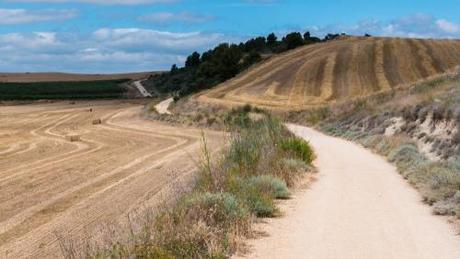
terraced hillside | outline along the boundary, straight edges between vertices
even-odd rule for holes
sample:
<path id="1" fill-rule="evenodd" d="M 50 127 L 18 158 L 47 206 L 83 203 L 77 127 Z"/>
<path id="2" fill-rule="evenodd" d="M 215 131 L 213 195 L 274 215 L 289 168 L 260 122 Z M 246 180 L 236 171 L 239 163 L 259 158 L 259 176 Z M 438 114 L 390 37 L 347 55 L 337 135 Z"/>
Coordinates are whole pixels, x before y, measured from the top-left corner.
<path id="1" fill-rule="evenodd" d="M 460 65 L 460 40 L 426 40 L 416 39 L 351 37 L 330 42 L 306 46 L 269 59 L 231 80 L 226 82 L 215 88 L 197 95 L 197 99 L 202 102 L 227 105 L 236 105 L 248 103 L 267 107 L 293 109 L 300 108 L 364 96 L 405 86 L 420 80 L 449 71 Z"/>

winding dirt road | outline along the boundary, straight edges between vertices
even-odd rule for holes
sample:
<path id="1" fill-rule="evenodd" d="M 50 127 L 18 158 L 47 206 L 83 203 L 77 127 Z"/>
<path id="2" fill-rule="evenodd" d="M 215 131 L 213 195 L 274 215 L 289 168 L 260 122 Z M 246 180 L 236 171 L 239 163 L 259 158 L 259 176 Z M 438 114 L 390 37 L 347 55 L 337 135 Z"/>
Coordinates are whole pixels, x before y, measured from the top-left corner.
<path id="1" fill-rule="evenodd" d="M 319 170 L 318 179 L 309 190 L 299 193 L 292 201 L 288 201 L 287 215 L 279 219 L 270 219 L 263 229 L 268 233 L 267 237 L 252 241 L 253 251 L 247 258 L 386 258 L 439 258 L 448 259 L 460 258 L 460 238 L 444 218 L 432 215 L 430 208 L 422 203 L 420 195 L 398 174 L 395 168 L 380 157 L 353 143 L 324 135 L 311 129 L 293 125 L 287 125 L 295 134 L 309 140 L 314 147 L 318 156 L 316 164 Z"/>
<path id="2" fill-rule="evenodd" d="M 55 233 L 63 234 L 70 233 L 74 236 L 84 235 L 99 227 L 101 223 L 126 220 L 126 215 L 141 208 L 162 203 L 182 188 L 192 179 L 196 164 L 197 155 L 201 146 L 201 130 L 169 126 L 165 124 L 144 120 L 141 116 L 143 105 L 119 101 L 100 101 L 92 102 L 41 104 L 14 106 L 0 106 L 0 258 L 57 258 L 60 253 Z M 222 142 L 222 133 L 205 131 L 211 150 L 218 150 Z M 72 142 L 68 139 L 73 134 L 81 137 L 80 141 Z M 93 124 L 93 120 L 102 119 L 102 124 Z"/>

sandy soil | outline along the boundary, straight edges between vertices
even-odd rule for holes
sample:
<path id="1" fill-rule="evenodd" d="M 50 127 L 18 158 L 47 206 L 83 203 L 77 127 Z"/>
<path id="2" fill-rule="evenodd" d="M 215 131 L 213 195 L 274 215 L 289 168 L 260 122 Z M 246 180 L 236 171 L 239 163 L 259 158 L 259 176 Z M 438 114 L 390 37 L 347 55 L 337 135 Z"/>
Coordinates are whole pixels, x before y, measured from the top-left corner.
<path id="1" fill-rule="evenodd" d="M 0 106 L 0 258 L 21 258 L 25 257 L 46 258 L 56 258 L 60 253 L 56 239 L 56 233 L 63 234 L 70 233 L 75 236 L 89 233 L 103 222 L 127 219 L 126 215 L 139 209 L 165 201 L 170 194 L 183 188 L 193 177 L 198 151 L 200 147 L 201 130 L 175 127 L 159 123 L 143 120 L 140 115 L 143 106 L 120 101 L 99 101 L 95 102 L 60 103 L 13 106 Z M 217 150 L 223 138 L 220 132 L 205 131 L 211 150 Z M 81 136 L 81 141 L 70 142 L 69 137 L 74 135 Z M 93 121 L 101 118 L 102 124 L 93 125 Z"/>
<path id="2" fill-rule="evenodd" d="M 299 193 L 288 204 L 285 217 L 267 220 L 268 224 L 264 224 L 262 228 L 269 236 L 251 241 L 253 249 L 247 258 L 460 258 L 460 238 L 455 232 L 452 226 L 442 217 L 432 215 L 431 208 L 423 204 L 419 195 L 397 172 L 395 168 L 382 158 L 359 146 L 350 142 L 330 137 L 304 127 L 289 125 L 290 129 L 296 134 L 310 141 L 317 153 L 318 157 L 316 164 L 319 170 L 318 179 L 309 190 Z"/>

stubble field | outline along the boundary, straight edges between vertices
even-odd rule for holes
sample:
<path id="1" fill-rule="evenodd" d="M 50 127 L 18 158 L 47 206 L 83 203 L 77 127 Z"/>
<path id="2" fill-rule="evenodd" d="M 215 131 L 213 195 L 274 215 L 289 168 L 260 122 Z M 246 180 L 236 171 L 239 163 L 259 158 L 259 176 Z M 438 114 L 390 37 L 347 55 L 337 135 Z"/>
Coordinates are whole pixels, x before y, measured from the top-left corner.
<path id="1" fill-rule="evenodd" d="M 55 257 L 60 253 L 57 238 L 60 234 L 82 235 L 89 229 L 96 229 L 100 222 L 124 220 L 128 214 L 149 206 L 157 205 L 168 199 L 168 195 L 175 195 L 173 191 L 192 179 L 192 173 L 196 168 L 195 157 L 201 147 L 201 130 L 180 128 L 141 119 L 142 105 L 118 101 L 94 101 L 92 102 L 39 104 L 18 106 L 0 106 L 0 257 Z M 222 133 L 205 131 L 210 148 L 217 149 Z M 71 142 L 72 135 L 80 140 Z M 102 123 L 92 123 L 100 119 Z"/>
<path id="2" fill-rule="evenodd" d="M 196 98 L 201 102 L 228 106 L 248 103 L 271 108 L 298 109 L 356 98 L 403 87 L 424 79 L 450 71 L 460 65 L 460 40 L 425 40 L 417 39 L 349 37 L 348 38 L 302 47 L 271 58 L 236 77 L 208 91 L 198 94 Z"/>

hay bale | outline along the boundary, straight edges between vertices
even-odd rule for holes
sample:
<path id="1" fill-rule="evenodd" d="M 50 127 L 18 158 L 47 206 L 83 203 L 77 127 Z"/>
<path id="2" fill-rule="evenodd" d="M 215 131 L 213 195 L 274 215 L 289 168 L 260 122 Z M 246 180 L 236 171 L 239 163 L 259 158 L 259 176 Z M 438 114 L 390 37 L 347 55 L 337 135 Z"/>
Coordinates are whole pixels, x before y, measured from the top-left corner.
<path id="1" fill-rule="evenodd" d="M 78 135 L 73 135 L 69 136 L 70 143 L 71 142 L 75 142 L 80 141 L 80 136 Z"/>
<path id="2" fill-rule="evenodd" d="M 100 119 L 95 119 L 97 120 L 93 120 L 92 123 L 94 125 L 98 125 L 102 123 L 102 120 Z"/>

